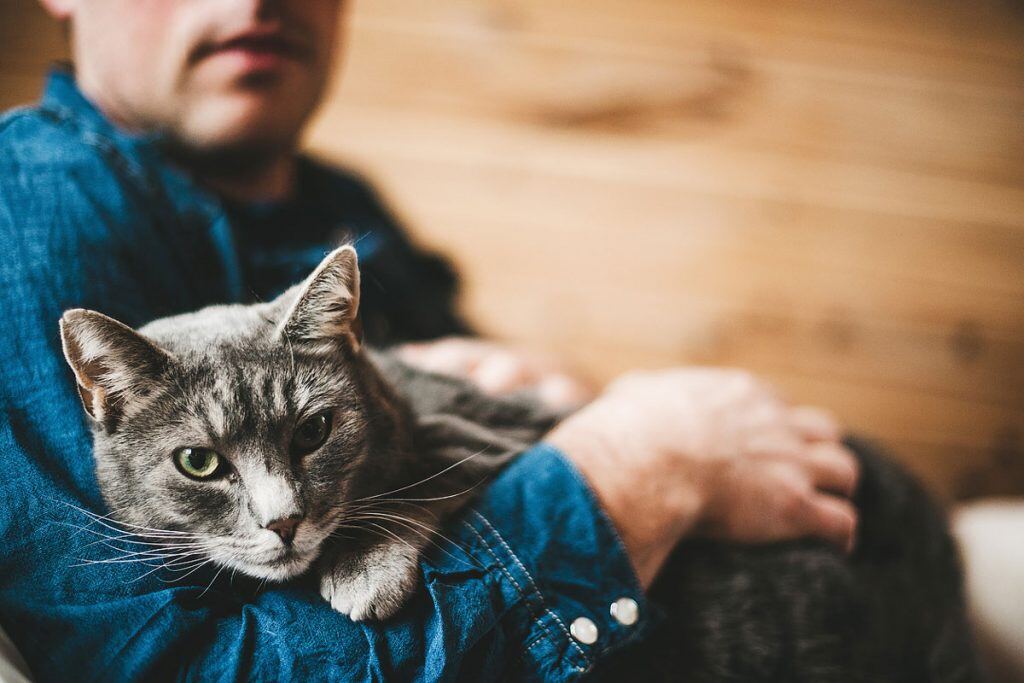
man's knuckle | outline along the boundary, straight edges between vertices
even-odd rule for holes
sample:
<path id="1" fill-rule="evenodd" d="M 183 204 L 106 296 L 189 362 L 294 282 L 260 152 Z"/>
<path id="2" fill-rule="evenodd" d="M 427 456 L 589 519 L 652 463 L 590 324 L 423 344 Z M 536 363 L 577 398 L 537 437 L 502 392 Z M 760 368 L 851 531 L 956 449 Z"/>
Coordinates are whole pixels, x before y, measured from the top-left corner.
<path id="1" fill-rule="evenodd" d="M 783 516 L 790 520 L 794 520 L 802 518 L 806 516 L 811 506 L 812 500 L 811 492 L 802 487 L 795 485 L 789 485 L 783 492 L 781 505 L 780 505 Z"/>

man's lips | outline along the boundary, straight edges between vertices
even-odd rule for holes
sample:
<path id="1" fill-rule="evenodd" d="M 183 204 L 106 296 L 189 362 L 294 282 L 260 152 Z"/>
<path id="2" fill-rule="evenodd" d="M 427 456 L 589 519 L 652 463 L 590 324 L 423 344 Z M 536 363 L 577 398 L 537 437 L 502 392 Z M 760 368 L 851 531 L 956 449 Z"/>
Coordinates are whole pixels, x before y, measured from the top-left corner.
<path id="1" fill-rule="evenodd" d="M 204 44 L 195 52 L 194 61 L 200 61 L 210 57 L 221 55 L 233 55 L 245 60 L 249 67 L 273 67 L 285 59 L 306 60 L 310 55 L 310 50 L 303 41 L 299 41 L 279 30 L 253 30 L 238 34 L 226 40 Z"/>

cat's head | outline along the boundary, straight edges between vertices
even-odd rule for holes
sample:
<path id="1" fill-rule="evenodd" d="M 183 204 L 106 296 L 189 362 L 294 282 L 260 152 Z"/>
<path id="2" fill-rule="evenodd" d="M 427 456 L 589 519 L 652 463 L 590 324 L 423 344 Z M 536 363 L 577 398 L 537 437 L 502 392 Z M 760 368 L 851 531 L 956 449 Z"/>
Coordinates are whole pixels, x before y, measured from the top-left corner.
<path id="1" fill-rule="evenodd" d="M 307 280 L 268 304 L 220 306 L 152 322 L 137 331 L 99 313 L 80 309 L 65 312 L 60 327 L 65 356 L 75 375 L 84 407 L 94 424 L 96 470 L 101 489 L 116 518 L 133 530 L 184 548 L 255 577 L 279 580 L 300 574 L 315 559 L 324 540 L 336 531 L 348 505 L 374 492 L 369 483 L 387 481 L 386 471 L 407 446 L 405 414 L 373 369 L 360 346 L 358 325 L 359 277 L 355 250 L 344 246 L 328 256 Z"/>

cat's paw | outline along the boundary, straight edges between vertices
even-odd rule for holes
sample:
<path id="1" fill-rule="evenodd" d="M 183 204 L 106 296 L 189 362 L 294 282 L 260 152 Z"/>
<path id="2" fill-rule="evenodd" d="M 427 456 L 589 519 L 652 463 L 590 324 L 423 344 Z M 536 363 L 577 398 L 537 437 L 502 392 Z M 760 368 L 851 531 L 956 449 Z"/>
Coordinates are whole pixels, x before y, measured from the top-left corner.
<path id="1" fill-rule="evenodd" d="M 349 616 L 353 621 L 384 620 L 396 614 L 415 589 L 419 575 L 418 555 L 414 549 L 400 544 L 385 544 L 376 547 L 358 558 L 347 558 L 333 566 L 324 567 L 320 583 L 321 595 L 336 610 Z"/>

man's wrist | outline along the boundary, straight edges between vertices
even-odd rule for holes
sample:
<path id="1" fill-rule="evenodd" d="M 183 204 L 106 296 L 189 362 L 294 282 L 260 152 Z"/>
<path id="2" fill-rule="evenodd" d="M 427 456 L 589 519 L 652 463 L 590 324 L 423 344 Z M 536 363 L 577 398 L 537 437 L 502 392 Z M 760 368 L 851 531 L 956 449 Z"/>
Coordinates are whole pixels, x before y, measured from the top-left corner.
<path id="1" fill-rule="evenodd" d="M 697 481 L 665 487 L 661 485 L 666 473 L 651 465 L 650 461 L 620 453 L 591 430 L 558 429 L 544 440 L 561 451 L 586 481 L 619 535 L 639 581 L 644 590 L 650 587 L 675 545 L 697 527 L 706 506 L 705 488 Z"/>

